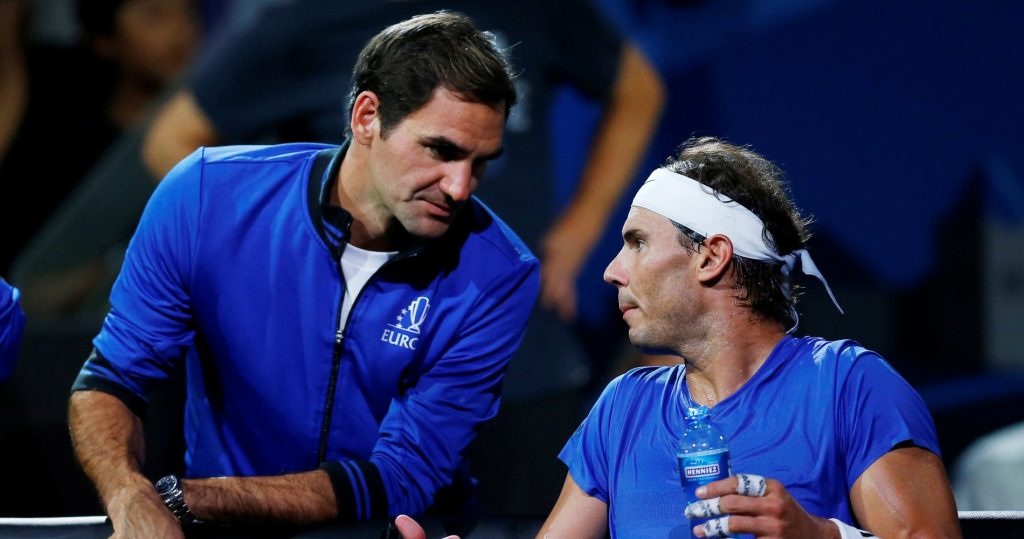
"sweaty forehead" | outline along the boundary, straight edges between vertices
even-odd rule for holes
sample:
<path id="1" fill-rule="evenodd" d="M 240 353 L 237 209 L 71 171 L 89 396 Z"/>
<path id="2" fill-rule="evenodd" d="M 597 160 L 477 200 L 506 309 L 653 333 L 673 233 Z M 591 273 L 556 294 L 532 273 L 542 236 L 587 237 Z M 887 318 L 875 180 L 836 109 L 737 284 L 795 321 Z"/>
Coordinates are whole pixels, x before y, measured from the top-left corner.
<path id="1" fill-rule="evenodd" d="M 657 213 L 642 207 L 632 206 L 629 211 L 627 218 L 623 226 L 623 232 L 630 230 L 637 230 L 652 234 L 662 231 L 672 231 L 675 227 L 669 219 Z"/>

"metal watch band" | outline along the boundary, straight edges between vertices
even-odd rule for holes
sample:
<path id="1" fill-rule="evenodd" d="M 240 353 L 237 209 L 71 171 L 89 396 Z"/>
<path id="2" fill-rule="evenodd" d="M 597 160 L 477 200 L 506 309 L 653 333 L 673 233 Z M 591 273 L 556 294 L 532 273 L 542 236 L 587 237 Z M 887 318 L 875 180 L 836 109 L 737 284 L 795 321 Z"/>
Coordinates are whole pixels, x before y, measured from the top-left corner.
<path id="1" fill-rule="evenodd" d="M 183 493 L 181 479 L 172 474 L 160 478 L 154 485 L 163 502 L 171 513 L 184 525 L 199 523 L 189 509 L 185 501 Z"/>

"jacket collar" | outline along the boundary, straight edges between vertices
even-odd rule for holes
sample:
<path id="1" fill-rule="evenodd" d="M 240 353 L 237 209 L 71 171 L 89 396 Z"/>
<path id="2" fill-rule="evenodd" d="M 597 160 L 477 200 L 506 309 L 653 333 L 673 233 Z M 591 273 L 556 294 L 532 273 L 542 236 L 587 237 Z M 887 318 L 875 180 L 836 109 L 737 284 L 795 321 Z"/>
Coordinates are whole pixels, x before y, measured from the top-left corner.
<path id="1" fill-rule="evenodd" d="M 310 215 L 318 236 L 329 247 L 336 259 L 340 255 L 348 236 L 352 220 L 351 214 L 342 208 L 330 205 L 330 194 L 339 170 L 341 161 L 349 144 L 347 140 L 339 147 L 320 150 L 316 155 L 308 178 L 307 195 L 307 203 Z"/>
<path id="2" fill-rule="evenodd" d="M 346 209 L 331 204 L 331 195 L 339 174 L 341 163 L 350 145 L 350 140 L 346 139 L 339 147 L 325 149 L 318 152 L 311 168 L 307 190 L 309 210 L 318 235 L 330 249 L 335 259 L 339 258 L 348 242 L 353 217 Z M 414 238 L 394 260 L 418 255 L 434 242 Z"/>

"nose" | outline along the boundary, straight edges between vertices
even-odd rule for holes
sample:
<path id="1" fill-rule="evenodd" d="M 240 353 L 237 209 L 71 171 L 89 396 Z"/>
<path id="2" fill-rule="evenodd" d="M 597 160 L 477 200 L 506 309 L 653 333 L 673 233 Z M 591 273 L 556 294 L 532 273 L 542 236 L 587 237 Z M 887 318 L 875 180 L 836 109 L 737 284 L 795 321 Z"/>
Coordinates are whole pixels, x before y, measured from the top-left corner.
<path id="1" fill-rule="evenodd" d="M 453 162 L 446 172 L 445 176 L 441 181 L 439 186 L 442 192 L 453 201 L 458 202 L 465 202 L 475 190 L 477 180 L 474 176 L 471 162 Z"/>
<path id="2" fill-rule="evenodd" d="M 622 254 L 626 247 L 624 246 L 606 268 L 603 275 L 603 279 L 607 283 L 617 287 L 621 287 L 626 285 L 628 281 L 621 262 Z"/>

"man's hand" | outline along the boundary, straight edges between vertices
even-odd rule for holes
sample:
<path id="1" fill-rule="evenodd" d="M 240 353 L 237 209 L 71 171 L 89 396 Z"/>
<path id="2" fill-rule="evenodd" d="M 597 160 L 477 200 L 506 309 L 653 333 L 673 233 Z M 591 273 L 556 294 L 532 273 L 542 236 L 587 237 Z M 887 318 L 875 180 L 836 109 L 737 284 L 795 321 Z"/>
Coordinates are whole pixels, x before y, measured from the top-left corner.
<path id="1" fill-rule="evenodd" d="M 552 310 L 564 321 L 569 322 L 575 320 L 577 307 L 576 290 L 576 280 L 602 231 L 600 224 L 594 222 L 594 218 L 578 218 L 571 211 L 561 217 L 542 240 L 541 291 L 541 304 Z"/>
<path id="2" fill-rule="evenodd" d="M 413 519 L 406 515 L 399 515 L 395 520 L 395 525 L 403 539 L 426 539 L 425 530 Z M 460 539 L 455 535 L 451 535 L 443 539 Z"/>
<path id="3" fill-rule="evenodd" d="M 697 495 L 702 501 L 694 503 L 687 507 L 687 515 L 712 516 L 712 520 L 693 529 L 698 537 L 712 537 L 743 533 L 752 534 L 757 538 L 774 539 L 814 537 L 825 539 L 840 539 L 837 527 L 829 520 L 809 515 L 789 494 L 780 482 L 770 479 L 766 480 L 763 496 L 757 496 L 758 492 L 740 486 L 762 478 L 752 475 L 739 475 L 711 483 L 697 490 Z"/>
<path id="4" fill-rule="evenodd" d="M 118 398 L 100 391 L 75 391 L 71 396 L 69 406 L 69 426 L 76 455 L 88 477 L 94 482 L 113 526 L 115 538 L 153 537 L 158 538 L 183 538 L 183 532 L 177 520 L 166 507 L 153 486 L 141 472 L 144 452 L 142 421 Z"/>
<path id="5" fill-rule="evenodd" d="M 184 535 L 179 522 L 170 512 L 151 485 L 147 481 L 132 488 L 124 488 L 111 497 L 106 510 L 115 532 L 111 537 L 116 539 L 145 537 L 183 539 Z"/>

